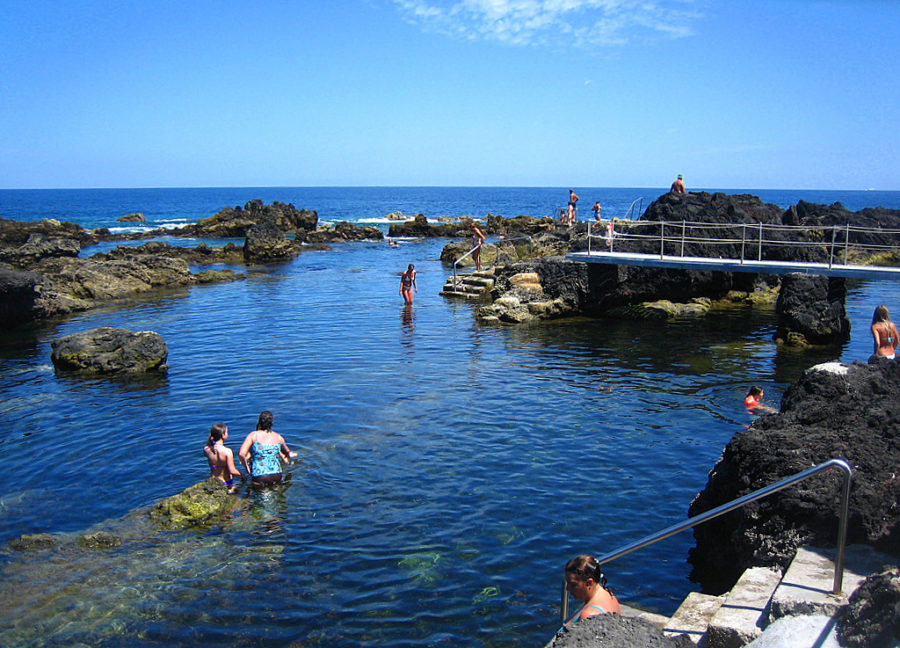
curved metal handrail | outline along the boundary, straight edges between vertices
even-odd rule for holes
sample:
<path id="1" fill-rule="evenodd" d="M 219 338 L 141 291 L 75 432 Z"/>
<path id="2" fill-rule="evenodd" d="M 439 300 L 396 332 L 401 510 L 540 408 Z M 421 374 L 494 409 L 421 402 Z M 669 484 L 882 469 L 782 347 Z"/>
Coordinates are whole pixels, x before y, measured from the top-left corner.
<path id="1" fill-rule="evenodd" d="M 849 510 L 849 498 L 852 470 L 847 460 L 835 458 L 825 462 L 760 489 L 715 508 L 664 529 L 597 558 L 598 565 L 602 565 L 615 559 L 664 539 L 782 490 L 794 484 L 825 470 L 838 468 L 844 471 L 841 496 L 836 558 L 834 562 L 833 594 L 837 595 L 841 594 L 847 527 L 847 518 Z M 562 591 L 561 617 L 564 623 L 568 614 L 568 594 L 564 581 Z"/>
<path id="2" fill-rule="evenodd" d="M 453 268 L 453 289 L 456 290 L 457 286 L 457 268 L 459 263 L 466 258 L 482 247 L 481 242 L 463 255 L 454 261 Z"/>

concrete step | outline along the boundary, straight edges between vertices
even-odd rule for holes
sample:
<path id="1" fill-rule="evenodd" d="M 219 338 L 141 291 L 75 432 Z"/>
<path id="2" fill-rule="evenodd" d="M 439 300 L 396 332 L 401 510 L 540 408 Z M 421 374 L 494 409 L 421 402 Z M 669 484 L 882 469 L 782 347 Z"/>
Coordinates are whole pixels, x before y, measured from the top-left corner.
<path id="1" fill-rule="evenodd" d="M 705 635 L 711 619 L 726 600 L 726 595 L 717 596 L 709 595 L 698 592 L 690 592 L 671 618 L 667 620 L 663 628 L 666 635 L 673 637 L 684 633 L 697 645 Z"/>
<path id="2" fill-rule="evenodd" d="M 890 557 L 864 545 L 851 545 L 846 548 L 842 586 L 842 594 L 838 596 L 832 595 L 835 549 L 820 549 L 801 546 L 773 595 L 770 612 L 770 622 L 785 616 L 812 615 L 810 614 L 833 616 L 869 574 L 879 571 L 883 565 L 896 561 Z"/>
<path id="3" fill-rule="evenodd" d="M 484 296 L 486 292 L 492 290 L 494 283 L 494 275 L 493 270 L 482 271 L 466 274 L 458 274 L 454 285 L 454 276 L 449 276 L 440 294 L 447 297 L 459 297 L 467 299 L 480 299 Z"/>
<path id="4" fill-rule="evenodd" d="M 781 579 L 781 571 L 763 567 L 754 567 L 746 570 L 732 589 L 726 596 L 726 599 L 710 620 L 706 638 L 707 648 L 740 648 L 759 636 L 768 622 L 768 615 L 770 600 Z"/>
<path id="5" fill-rule="evenodd" d="M 651 623 L 661 629 L 663 629 L 669 621 L 667 617 L 651 611 L 645 610 L 620 603 L 623 617 L 641 618 Z"/>

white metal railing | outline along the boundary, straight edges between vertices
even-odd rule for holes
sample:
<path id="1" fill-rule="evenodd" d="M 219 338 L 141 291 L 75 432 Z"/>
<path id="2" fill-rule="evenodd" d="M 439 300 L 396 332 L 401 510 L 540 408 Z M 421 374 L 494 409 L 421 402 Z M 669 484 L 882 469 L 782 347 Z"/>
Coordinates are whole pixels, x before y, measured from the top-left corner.
<path id="1" fill-rule="evenodd" d="M 833 594 L 837 595 L 841 593 L 849 507 L 849 499 L 852 470 L 847 460 L 835 458 L 800 472 L 727 503 L 664 529 L 597 558 L 597 564 L 602 565 L 634 551 L 650 545 L 690 528 L 780 491 L 823 471 L 833 468 L 838 468 L 844 471 L 841 494 L 836 555 L 834 563 Z M 564 624 L 568 616 L 568 593 L 564 582 L 562 591 L 561 616 Z"/>
<path id="2" fill-rule="evenodd" d="M 684 257 L 685 246 L 689 244 L 701 244 L 709 246 L 740 246 L 740 260 L 742 264 L 752 253 L 761 262 L 764 249 L 812 247 L 820 250 L 827 246 L 829 269 L 842 252 L 844 265 L 848 265 L 850 248 L 869 254 L 878 252 L 897 251 L 900 245 L 879 245 L 862 241 L 860 235 L 854 240 L 853 234 L 888 236 L 900 236 L 900 230 L 851 226 L 798 226 L 757 223 L 728 223 L 720 224 L 684 221 L 629 221 L 617 230 L 607 232 L 600 236 L 607 239 L 608 251 L 613 251 L 614 241 L 623 242 L 629 241 L 658 242 L 660 259 L 666 256 L 666 246 L 680 246 L 680 253 L 668 255 Z M 800 240 L 775 237 L 776 233 L 795 237 L 799 233 L 809 234 L 820 231 L 820 240 Z M 589 225 L 587 232 L 588 236 L 588 252 L 591 252 L 591 240 L 598 237 Z M 644 234 L 640 231 L 649 229 L 659 230 Z M 739 229 L 741 238 L 734 236 Z"/>

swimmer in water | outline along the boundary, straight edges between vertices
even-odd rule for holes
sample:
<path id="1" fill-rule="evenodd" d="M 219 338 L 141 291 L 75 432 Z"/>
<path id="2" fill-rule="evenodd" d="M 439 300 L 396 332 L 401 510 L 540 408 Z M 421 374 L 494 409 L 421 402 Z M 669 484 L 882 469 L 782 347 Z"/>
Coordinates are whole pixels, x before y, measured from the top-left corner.
<path id="1" fill-rule="evenodd" d="M 764 396 L 764 390 L 760 387 L 755 385 L 751 386 L 744 400 L 744 403 L 747 409 L 751 411 L 760 411 L 770 413 L 777 413 L 777 410 L 761 402 Z"/>

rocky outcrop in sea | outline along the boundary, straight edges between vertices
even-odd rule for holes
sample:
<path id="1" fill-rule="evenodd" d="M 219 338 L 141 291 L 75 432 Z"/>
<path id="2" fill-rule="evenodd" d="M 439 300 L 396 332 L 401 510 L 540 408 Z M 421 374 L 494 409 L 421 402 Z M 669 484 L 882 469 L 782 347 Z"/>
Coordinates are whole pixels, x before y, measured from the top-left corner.
<path id="1" fill-rule="evenodd" d="M 784 393 L 780 413 L 761 416 L 746 431 L 736 433 L 711 471 L 705 488 L 690 505 L 689 515 L 694 516 L 832 458 L 845 458 L 853 468 L 847 542 L 870 545 L 885 553 L 900 557 L 900 435 L 900 363 L 874 357 L 870 363 L 829 363 L 812 367 Z M 785 568 L 799 545 L 834 546 L 836 542 L 840 480 L 833 470 L 694 528 L 696 546 L 691 552 L 692 578 L 713 594 L 729 589 L 747 566 L 769 566 Z"/>
<path id="2" fill-rule="evenodd" d="M 132 332 L 125 329 L 109 327 L 101 327 L 59 338 L 51 342 L 51 359 L 55 367 L 62 370 L 96 374 L 107 374 L 146 373 L 150 372 L 165 373 L 169 367 L 165 364 L 168 354 L 168 348 L 163 338 L 158 333 L 151 331 Z"/>

